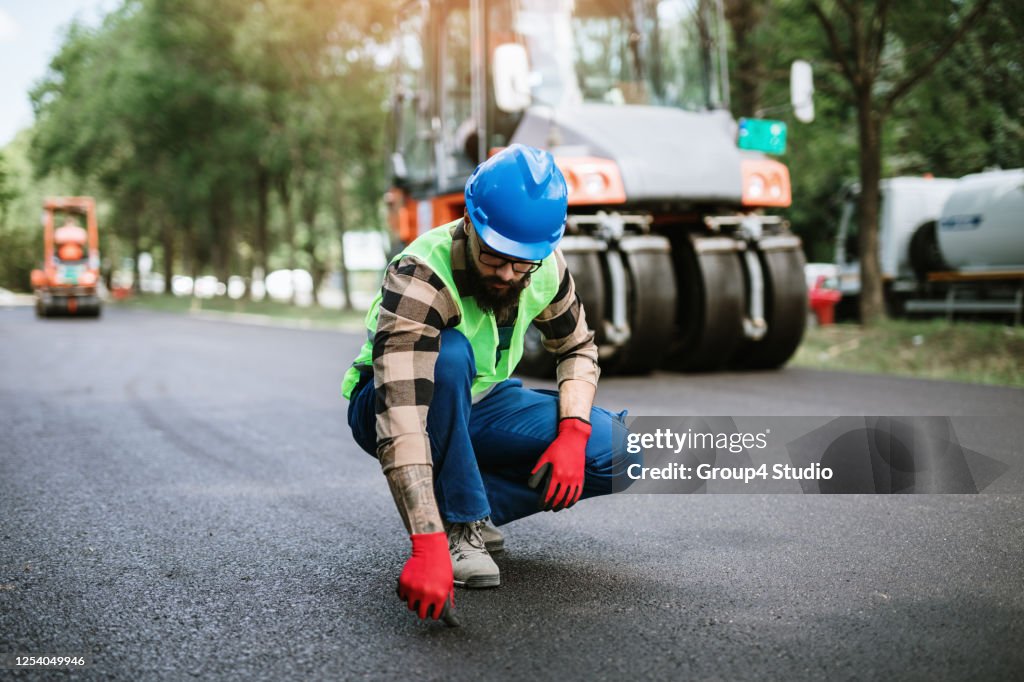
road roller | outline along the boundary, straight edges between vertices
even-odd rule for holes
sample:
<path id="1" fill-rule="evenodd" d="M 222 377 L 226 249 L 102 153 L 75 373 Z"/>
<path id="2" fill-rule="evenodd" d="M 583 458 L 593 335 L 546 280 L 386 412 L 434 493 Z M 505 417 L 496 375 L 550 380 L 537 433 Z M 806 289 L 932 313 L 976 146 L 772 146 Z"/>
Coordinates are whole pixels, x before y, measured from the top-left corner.
<path id="1" fill-rule="evenodd" d="M 35 297 L 35 309 L 38 317 L 67 316 L 100 317 L 101 312 L 100 287 L 100 257 L 95 202 L 92 197 L 52 197 L 45 200 L 43 206 L 43 226 L 44 234 L 43 267 L 30 273 Z"/>
<path id="2" fill-rule="evenodd" d="M 520 143 L 551 151 L 569 184 L 569 214 L 562 246 L 607 372 L 644 373 L 656 369 L 707 371 L 730 367 L 761 369 L 784 366 L 802 340 L 808 313 L 802 244 L 780 212 L 792 203 L 788 167 L 770 156 L 785 149 L 786 123 L 759 119 L 736 119 L 730 114 L 723 11 L 720 1 L 702 0 L 414 0 L 397 12 L 389 221 L 399 241 L 406 244 L 427 230 L 463 216 L 463 185 L 478 163 L 509 144 Z M 531 328 L 519 373 L 552 377 L 553 361 L 545 352 L 539 332 Z M 809 71 L 793 69 L 793 106 L 807 109 L 811 89 Z"/>

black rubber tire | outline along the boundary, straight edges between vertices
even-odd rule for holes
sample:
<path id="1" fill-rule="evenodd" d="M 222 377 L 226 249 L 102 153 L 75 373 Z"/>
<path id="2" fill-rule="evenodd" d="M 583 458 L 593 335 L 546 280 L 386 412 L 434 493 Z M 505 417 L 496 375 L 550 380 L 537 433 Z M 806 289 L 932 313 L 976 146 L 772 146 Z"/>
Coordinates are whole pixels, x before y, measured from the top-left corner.
<path id="1" fill-rule="evenodd" d="M 925 282 L 928 272 L 945 271 L 950 269 L 942 254 L 937 241 L 937 221 L 929 221 L 919 226 L 914 232 L 908 245 L 908 258 L 916 279 L 920 282 Z"/>
<path id="2" fill-rule="evenodd" d="M 570 252 L 563 253 L 568 268 L 573 278 L 577 294 L 583 304 L 588 325 L 595 333 L 595 340 L 599 345 L 604 339 L 605 286 L 600 255 L 598 251 Z M 556 358 L 544 348 L 540 332 L 531 324 L 525 335 L 523 356 L 516 369 L 516 374 L 545 379 L 555 378 Z"/>
<path id="3" fill-rule="evenodd" d="M 883 285 L 883 300 L 885 305 L 886 315 L 891 318 L 899 318 L 908 316 L 905 309 L 906 303 L 910 296 L 907 293 L 894 291 L 890 282 Z"/>
<path id="4" fill-rule="evenodd" d="M 573 278 L 577 294 L 583 306 L 589 328 L 595 332 L 595 342 L 600 345 L 605 342 L 606 289 L 601 256 L 599 252 L 564 252 L 564 256 L 569 270 Z"/>
<path id="5" fill-rule="evenodd" d="M 631 374 L 648 373 L 662 365 L 668 350 L 666 339 L 671 338 L 676 324 L 677 298 L 677 286 L 670 246 L 666 238 L 646 236 L 642 237 L 624 237 L 621 242 L 628 287 L 627 295 L 630 331 L 630 339 L 617 354 L 611 366 L 616 373 Z"/>
<path id="6" fill-rule="evenodd" d="M 859 301 L 859 295 L 845 295 L 837 304 L 835 308 L 835 318 L 836 322 L 860 322 Z"/>
<path id="7" fill-rule="evenodd" d="M 764 278 L 765 294 L 765 305 L 764 314 L 768 332 L 759 341 L 747 341 L 740 346 L 734 358 L 734 364 L 738 367 L 748 369 L 775 369 L 784 365 L 796 351 L 802 340 L 806 326 L 808 307 L 808 296 L 804 271 L 805 260 L 801 248 L 757 252 Z"/>
<path id="8" fill-rule="evenodd" d="M 677 326 L 665 364 L 667 368 L 684 371 L 713 371 L 725 366 L 743 339 L 742 321 L 746 305 L 746 294 L 740 256 L 736 251 L 700 251 L 701 237 L 683 234 L 673 239 L 673 258 L 678 286 Z"/>

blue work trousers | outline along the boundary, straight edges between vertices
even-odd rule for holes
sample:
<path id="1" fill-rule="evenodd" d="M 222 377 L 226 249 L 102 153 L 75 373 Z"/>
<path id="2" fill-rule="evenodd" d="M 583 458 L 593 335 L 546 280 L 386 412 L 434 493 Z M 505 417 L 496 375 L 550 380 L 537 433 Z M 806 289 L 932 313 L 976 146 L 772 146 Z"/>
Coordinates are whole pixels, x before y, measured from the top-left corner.
<path id="1" fill-rule="evenodd" d="M 441 332 L 441 346 L 435 369 L 434 393 L 426 421 L 433 463 L 435 494 L 442 517 L 450 523 L 469 522 L 489 516 L 497 526 L 538 512 L 541 491 L 528 487 L 531 469 L 558 434 L 558 392 L 525 389 L 517 378 L 497 384 L 486 397 L 473 405 L 470 388 L 475 372 L 474 352 L 467 338 L 455 329 L 446 329 Z M 612 493 L 612 477 L 623 473 L 626 436 L 625 411 L 616 414 L 595 406 L 590 413 L 592 432 L 586 449 L 585 480 L 581 499 Z M 349 425 L 358 444 L 369 454 L 376 456 L 375 387 L 369 375 L 353 392 L 348 412 Z"/>

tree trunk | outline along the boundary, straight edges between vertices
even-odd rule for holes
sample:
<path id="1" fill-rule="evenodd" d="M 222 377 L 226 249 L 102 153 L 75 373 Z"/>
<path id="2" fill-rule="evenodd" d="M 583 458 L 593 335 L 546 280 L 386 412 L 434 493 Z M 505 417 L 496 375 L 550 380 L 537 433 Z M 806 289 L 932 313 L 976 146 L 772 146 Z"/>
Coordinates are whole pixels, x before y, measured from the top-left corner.
<path id="1" fill-rule="evenodd" d="M 162 219 L 161 231 L 163 250 L 163 270 L 165 282 L 165 287 L 164 294 L 167 296 L 173 296 L 172 284 L 174 269 L 175 243 L 175 233 L 172 219 L 166 216 Z"/>
<path id="2" fill-rule="evenodd" d="M 294 271 L 296 267 L 295 224 L 292 209 L 291 194 L 287 176 L 282 174 L 278 179 L 278 193 L 282 203 L 285 225 L 285 235 L 287 243 L 288 260 L 287 264 L 292 285 L 291 289 L 290 304 L 296 304 Z"/>
<path id="3" fill-rule="evenodd" d="M 764 16 L 764 0 L 728 0 L 725 4 L 725 15 L 731 29 L 735 46 L 734 51 L 736 66 L 734 95 L 736 103 L 732 110 L 739 116 L 755 116 L 761 107 L 761 98 L 765 76 L 764 60 L 760 58 L 754 36 Z"/>
<path id="4" fill-rule="evenodd" d="M 226 288 L 233 271 L 233 267 L 238 253 L 236 246 L 236 234 L 234 215 L 230 194 L 225 192 L 218 203 L 217 212 L 220 217 L 220 231 L 218 236 L 221 246 L 221 257 L 218 270 L 218 281 L 223 282 Z"/>
<path id="5" fill-rule="evenodd" d="M 131 232 L 132 242 L 133 274 L 132 281 L 132 291 L 135 295 L 141 293 L 141 273 L 139 265 L 140 256 L 142 251 L 141 244 L 141 224 L 144 215 L 142 199 L 140 199 L 136 206 L 136 210 L 133 216 Z"/>
<path id="6" fill-rule="evenodd" d="M 185 271 L 192 282 L 192 290 L 190 295 L 192 299 L 192 305 L 196 306 L 198 303 L 195 296 L 195 287 L 199 274 L 201 266 L 200 242 L 201 236 L 197 233 L 198 229 L 192 219 L 189 220 L 185 227 L 183 234 L 183 266 Z"/>
<path id="7" fill-rule="evenodd" d="M 255 222 L 253 218 L 254 211 L 249 200 L 249 194 L 244 192 L 241 206 L 232 211 L 232 216 L 235 223 L 234 229 L 240 242 L 247 243 L 251 247 L 247 249 L 234 248 L 232 272 L 238 273 L 241 278 L 243 287 L 239 297 L 239 301 L 250 299 L 250 275 L 253 269 L 253 250 L 251 246 L 254 242 Z M 240 209 L 240 216 L 235 212 Z"/>
<path id="8" fill-rule="evenodd" d="M 208 206 L 208 216 L 212 233 L 212 257 L 214 272 L 218 282 L 227 282 L 230 254 L 232 247 L 230 229 L 225 223 L 222 199 L 217 199 L 210 199 Z"/>
<path id="9" fill-rule="evenodd" d="M 268 171 L 261 167 L 258 172 L 257 179 L 257 208 L 254 241 L 255 242 L 253 271 L 259 270 L 261 277 L 265 278 L 267 273 L 268 245 L 269 196 L 270 190 L 270 177 Z"/>
<path id="10" fill-rule="evenodd" d="M 884 306 L 879 255 L 879 220 L 881 168 L 882 164 L 881 133 L 881 119 L 872 109 L 871 86 L 858 93 L 859 164 L 861 189 L 858 200 L 860 271 L 861 290 L 859 306 L 862 325 L 874 325 L 884 317 Z"/>
<path id="11" fill-rule="evenodd" d="M 344 209 L 344 183 L 343 176 L 340 172 L 337 177 L 332 205 L 338 234 L 340 255 L 338 264 L 341 282 L 342 309 L 347 312 L 353 311 L 353 306 L 350 294 L 350 282 L 351 278 L 346 266 L 344 243 L 345 224 Z"/>
<path id="12" fill-rule="evenodd" d="M 183 225 L 182 236 L 182 270 L 185 275 L 194 278 L 195 248 L 193 230 L 190 219 Z"/>
<path id="13" fill-rule="evenodd" d="M 324 267 L 319 261 L 316 254 L 316 232 L 315 227 L 318 199 L 317 192 L 307 187 L 308 191 L 304 194 L 302 204 L 303 221 L 306 223 L 309 236 L 304 245 L 310 264 L 310 272 L 313 282 L 312 298 L 315 305 L 319 305 L 318 289 L 324 276 Z M 310 183 L 311 187 L 317 186 L 315 180 Z"/>

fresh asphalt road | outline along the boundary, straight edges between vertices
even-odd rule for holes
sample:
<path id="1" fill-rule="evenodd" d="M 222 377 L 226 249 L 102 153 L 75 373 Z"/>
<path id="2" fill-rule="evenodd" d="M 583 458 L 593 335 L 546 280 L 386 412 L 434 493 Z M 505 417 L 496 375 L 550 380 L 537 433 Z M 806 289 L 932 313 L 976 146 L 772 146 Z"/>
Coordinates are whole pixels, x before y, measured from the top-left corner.
<path id="1" fill-rule="evenodd" d="M 456 593 L 461 629 L 417 621 L 394 596 L 394 585 L 409 545 L 377 464 L 354 445 L 345 423 L 339 380 L 361 341 L 361 334 L 272 328 L 153 313 L 109 309 L 102 320 L 35 320 L 29 308 L 0 311 L 0 654 L 92 654 L 87 678 L 140 679 L 224 678 L 243 679 L 451 678 L 588 679 L 1021 679 L 1024 661 L 1024 498 L 1014 494 L 876 496 L 746 495 L 617 495 L 584 502 L 566 513 L 535 515 L 508 525 L 500 589 Z M 647 415 L 1024 415 L 1024 390 L 787 369 L 772 373 L 604 379 L 598 403 Z M 992 427 L 975 434 L 977 449 L 1007 461 L 1020 456 L 1016 435 Z"/>

